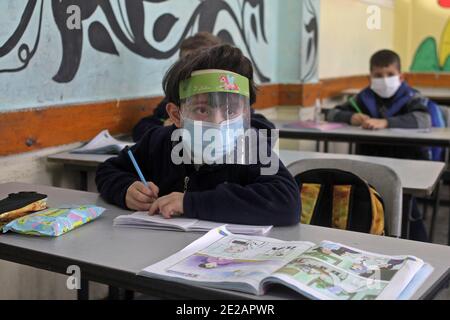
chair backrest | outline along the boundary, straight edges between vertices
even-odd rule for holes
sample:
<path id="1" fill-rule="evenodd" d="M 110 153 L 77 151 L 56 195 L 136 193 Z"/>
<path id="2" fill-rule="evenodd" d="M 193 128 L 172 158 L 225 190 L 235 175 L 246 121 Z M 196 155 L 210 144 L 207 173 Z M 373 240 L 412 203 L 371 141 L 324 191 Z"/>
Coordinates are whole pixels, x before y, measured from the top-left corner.
<path id="1" fill-rule="evenodd" d="M 439 105 L 439 107 L 442 113 L 444 120 L 446 128 L 447 127 L 449 127 L 450 113 L 450 107 L 445 106 L 441 105 Z"/>
<path id="2" fill-rule="evenodd" d="M 393 170 L 386 166 L 377 164 L 360 161 L 345 159 L 303 159 L 290 164 L 287 168 L 294 177 L 303 172 L 314 169 L 338 169 L 354 173 L 366 181 L 375 188 L 382 197 L 385 207 L 385 212 L 386 234 L 392 236 L 401 237 L 402 209 L 402 187 L 401 182 L 398 176 Z"/>

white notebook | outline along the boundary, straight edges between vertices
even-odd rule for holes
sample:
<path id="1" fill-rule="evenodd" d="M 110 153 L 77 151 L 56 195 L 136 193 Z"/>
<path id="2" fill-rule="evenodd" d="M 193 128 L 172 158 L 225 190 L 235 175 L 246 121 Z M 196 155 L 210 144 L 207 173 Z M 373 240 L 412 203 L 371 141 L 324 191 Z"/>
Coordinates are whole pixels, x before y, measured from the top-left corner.
<path id="1" fill-rule="evenodd" d="M 127 146 L 132 146 L 133 144 L 132 142 L 128 142 L 120 141 L 111 136 L 108 130 L 103 130 L 95 137 L 88 143 L 82 147 L 71 151 L 73 153 L 98 154 L 118 154 L 121 150 Z"/>
<path id="2" fill-rule="evenodd" d="M 128 215 L 122 215 L 115 218 L 113 224 L 115 226 L 163 230 L 183 231 L 202 232 L 206 232 L 225 224 L 208 221 L 193 219 L 179 217 L 177 218 L 166 219 L 159 215 L 150 216 L 147 211 L 144 212 L 138 212 Z M 258 235 L 265 235 L 271 230 L 272 226 L 259 226 L 249 225 L 227 224 L 227 229 L 235 234 Z"/>

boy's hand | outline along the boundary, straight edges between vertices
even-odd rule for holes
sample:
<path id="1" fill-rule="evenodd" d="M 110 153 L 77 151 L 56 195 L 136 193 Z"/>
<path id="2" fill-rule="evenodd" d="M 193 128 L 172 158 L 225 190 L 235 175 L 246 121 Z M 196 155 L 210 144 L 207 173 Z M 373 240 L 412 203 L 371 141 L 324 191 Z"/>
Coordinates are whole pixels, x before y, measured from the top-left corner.
<path id="1" fill-rule="evenodd" d="M 168 219 L 174 216 L 178 216 L 183 214 L 183 205 L 184 193 L 174 192 L 168 195 L 157 199 L 150 207 L 149 214 L 152 215 L 159 213 L 165 218 Z"/>
<path id="2" fill-rule="evenodd" d="M 384 129 L 388 127 L 388 121 L 385 119 L 369 119 L 365 121 L 364 121 L 362 125 L 363 128 L 366 129 L 375 130 L 380 129 Z"/>
<path id="3" fill-rule="evenodd" d="M 364 122 L 365 121 L 370 119 L 371 118 L 367 115 L 360 113 L 355 113 L 351 118 L 351 125 L 356 126 L 361 126 Z"/>
<path id="4" fill-rule="evenodd" d="M 136 181 L 127 189 L 126 196 L 126 206 L 130 209 L 140 211 L 145 211 L 149 210 L 150 206 L 158 197 L 159 189 L 154 183 L 148 181 L 149 187 L 145 186 L 142 182 Z"/>

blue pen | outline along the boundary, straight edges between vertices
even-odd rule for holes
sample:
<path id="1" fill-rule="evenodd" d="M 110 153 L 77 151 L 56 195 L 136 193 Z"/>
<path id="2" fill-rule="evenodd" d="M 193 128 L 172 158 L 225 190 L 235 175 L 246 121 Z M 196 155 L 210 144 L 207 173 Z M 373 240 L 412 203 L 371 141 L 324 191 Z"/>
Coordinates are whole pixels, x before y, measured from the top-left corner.
<path id="1" fill-rule="evenodd" d="M 142 182 L 145 186 L 149 187 L 149 186 L 142 173 L 131 151 L 128 147 L 127 149 L 127 152 L 140 178 Z"/>

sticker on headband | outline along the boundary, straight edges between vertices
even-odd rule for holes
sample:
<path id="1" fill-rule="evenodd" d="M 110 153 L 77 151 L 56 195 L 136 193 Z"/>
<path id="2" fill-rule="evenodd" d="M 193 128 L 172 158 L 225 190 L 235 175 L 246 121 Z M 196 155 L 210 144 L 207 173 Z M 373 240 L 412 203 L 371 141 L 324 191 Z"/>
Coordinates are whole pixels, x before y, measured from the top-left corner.
<path id="1" fill-rule="evenodd" d="M 247 78 L 236 73 L 224 70 L 218 70 L 213 69 L 209 70 L 202 70 L 193 72 L 190 78 L 182 81 L 179 87 L 179 93 L 180 99 L 183 99 L 194 96 L 198 94 L 207 93 L 219 92 L 234 93 L 249 97 L 249 81 Z"/>

